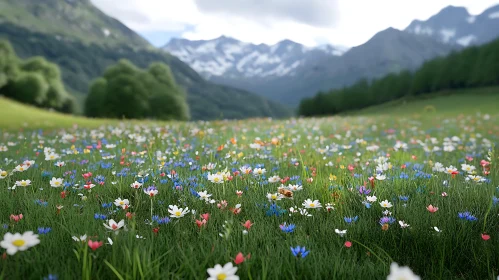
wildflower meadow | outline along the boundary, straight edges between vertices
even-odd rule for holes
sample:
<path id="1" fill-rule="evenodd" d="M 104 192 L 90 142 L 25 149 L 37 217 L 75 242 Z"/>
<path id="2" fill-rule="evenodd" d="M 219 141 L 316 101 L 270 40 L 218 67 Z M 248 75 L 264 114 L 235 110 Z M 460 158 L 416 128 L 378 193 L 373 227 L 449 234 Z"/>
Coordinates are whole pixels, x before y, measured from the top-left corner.
<path id="1" fill-rule="evenodd" d="M 103 125 L 95 129 L 84 128 L 2 131 L 0 145 L 0 279 L 336 279 L 496 279 L 499 274 L 499 174 L 498 163 L 499 115 L 457 114 L 453 116 L 373 117 L 336 117 L 311 119 L 223 121 L 155 124 L 133 124 Z"/>

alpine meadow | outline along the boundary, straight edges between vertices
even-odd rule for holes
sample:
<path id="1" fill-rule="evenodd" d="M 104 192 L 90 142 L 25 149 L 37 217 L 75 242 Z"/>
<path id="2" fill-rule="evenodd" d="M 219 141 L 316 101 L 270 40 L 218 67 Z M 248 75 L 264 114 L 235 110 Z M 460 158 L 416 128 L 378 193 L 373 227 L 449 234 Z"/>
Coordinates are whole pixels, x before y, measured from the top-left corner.
<path id="1" fill-rule="evenodd" d="M 491 0 L 466 3 L 465 7 L 452 6 L 460 1 L 422 2 L 319 1 L 149 0 L 0 0 L 0 279 L 123 279 L 197 279 L 220 280 L 310 279 L 499 280 L 499 29 L 499 5 Z"/>

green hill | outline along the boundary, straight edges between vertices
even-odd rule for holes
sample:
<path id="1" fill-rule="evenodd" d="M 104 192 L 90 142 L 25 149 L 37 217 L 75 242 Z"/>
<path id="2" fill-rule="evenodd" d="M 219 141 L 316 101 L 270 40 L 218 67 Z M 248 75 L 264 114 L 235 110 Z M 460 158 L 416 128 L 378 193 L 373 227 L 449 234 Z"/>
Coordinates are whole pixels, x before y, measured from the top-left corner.
<path id="1" fill-rule="evenodd" d="M 126 44 L 138 48 L 144 48 L 151 47 L 147 41 L 118 21 L 106 15 L 91 4 L 90 0 L 2 0 L 0 3 L 0 22 L 9 22 L 26 28 L 30 30 L 51 34 L 65 41 L 79 40 L 86 43 L 96 43 L 112 46 L 122 44 Z"/>
<path id="2" fill-rule="evenodd" d="M 462 113 L 481 112 L 479 113 L 497 114 L 497 110 L 499 102 L 499 87 L 491 87 L 487 88 L 483 88 L 456 90 L 449 90 L 427 95 L 422 97 L 407 97 L 393 101 L 359 110 L 343 114 L 346 115 L 364 115 L 375 116 L 387 115 L 394 116 L 421 115 L 432 116 L 437 115 L 441 116 L 448 115 L 458 115 Z"/>

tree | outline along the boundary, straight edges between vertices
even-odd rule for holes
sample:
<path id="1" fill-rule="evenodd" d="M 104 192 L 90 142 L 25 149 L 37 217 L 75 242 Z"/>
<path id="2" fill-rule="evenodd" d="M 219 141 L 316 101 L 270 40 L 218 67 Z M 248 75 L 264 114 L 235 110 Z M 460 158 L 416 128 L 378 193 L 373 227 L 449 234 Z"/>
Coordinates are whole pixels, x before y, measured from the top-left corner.
<path id="1" fill-rule="evenodd" d="M 7 96 L 24 103 L 35 105 L 41 105 L 45 99 L 49 87 L 43 77 L 40 73 L 22 73 L 14 82 L 9 83 L 7 92 L 9 92 Z"/>
<path id="2" fill-rule="evenodd" d="M 89 94 L 85 103 L 85 115 L 92 117 L 105 117 L 120 118 L 122 117 L 140 119 L 140 118 L 188 120 L 190 116 L 185 94 L 180 87 L 177 86 L 170 69 L 167 65 L 160 63 L 154 63 L 150 65 L 146 72 L 136 67 L 130 62 L 126 60 L 121 60 L 117 64 L 110 67 L 106 70 L 102 78 L 95 81 L 92 85 Z"/>
<path id="3" fill-rule="evenodd" d="M 0 40 L 0 89 L 6 85 L 7 85 L 9 81 L 14 80 L 18 71 L 18 60 L 14 51 L 12 47 L 8 41 L 4 40 Z"/>

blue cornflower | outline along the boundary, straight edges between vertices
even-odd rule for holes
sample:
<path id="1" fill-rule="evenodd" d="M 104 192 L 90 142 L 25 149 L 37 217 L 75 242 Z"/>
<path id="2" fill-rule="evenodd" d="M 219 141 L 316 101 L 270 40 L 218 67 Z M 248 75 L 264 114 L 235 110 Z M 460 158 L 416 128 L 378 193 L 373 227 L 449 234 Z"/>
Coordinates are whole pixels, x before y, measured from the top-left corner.
<path id="1" fill-rule="evenodd" d="M 41 206 L 42 206 L 46 207 L 48 204 L 48 202 L 38 199 L 34 201 L 36 202 L 35 203 Z"/>
<path id="2" fill-rule="evenodd" d="M 157 215 L 156 215 L 152 217 L 152 220 L 158 223 L 158 225 L 165 224 L 170 222 L 170 218 L 166 217 L 160 217 Z"/>
<path id="3" fill-rule="evenodd" d="M 294 232 L 294 230 L 296 226 L 295 224 L 291 224 L 287 225 L 286 222 L 283 224 L 282 224 L 279 226 L 282 231 L 288 233 Z"/>
<path id="4" fill-rule="evenodd" d="M 408 174 L 407 174 L 403 172 L 399 175 L 400 180 L 401 179 L 408 179 L 409 178 Z"/>
<path id="5" fill-rule="evenodd" d="M 493 204 L 494 206 L 498 204 L 499 202 L 499 198 L 495 196 L 493 196 Z"/>
<path id="6" fill-rule="evenodd" d="M 48 228 L 40 227 L 38 229 L 38 234 L 48 234 L 51 230 L 51 228 L 47 227 Z"/>
<path id="7" fill-rule="evenodd" d="M 396 219 L 392 217 L 385 216 L 381 218 L 379 222 L 381 224 L 379 225 L 389 224 L 393 224 L 396 220 Z"/>
<path id="8" fill-rule="evenodd" d="M 368 201 L 364 201 L 362 202 L 364 206 L 368 209 L 372 208 L 371 207 L 371 205 Z"/>
<path id="9" fill-rule="evenodd" d="M 305 247 L 296 246 L 295 248 L 291 247 L 290 246 L 291 251 L 295 257 L 299 257 L 304 258 L 309 254 L 309 252 L 308 250 L 307 252 Z"/>
<path id="10" fill-rule="evenodd" d="M 357 188 L 360 194 L 363 195 L 367 195 L 371 193 L 371 190 L 366 188 L 365 186 L 361 186 Z"/>
<path id="11" fill-rule="evenodd" d="M 283 209 L 275 204 L 271 204 L 269 208 L 266 212 L 267 217 L 268 216 L 270 216 L 274 215 L 278 217 L 286 213 L 286 211 L 287 210 Z"/>
<path id="12" fill-rule="evenodd" d="M 461 219 L 464 219 L 470 221 L 474 221 L 479 220 L 469 212 L 467 210 L 466 212 L 462 212 L 458 213 L 458 217 Z"/>
<path id="13" fill-rule="evenodd" d="M 95 213 L 94 215 L 94 219 L 98 219 L 105 220 L 107 219 L 107 216 L 103 214 Z"/>
<path id="14" fill-rule="evenodd" d="M 351 224 L 349 223 L 353 223 L 357 221 L 358 220 L 358 216 L 354 216 L 356 217 L 344 217 L 344 220 L 345 222 Z"/>
<path id="15" fill-rule="evenodd" d="M 113 204 L 111 202 L 109 203 L 102 203 L 102 205 L 100 205 L 104 208 L 107 208 L 112 207 Z"/>
<path id="16" fill-rule="evenodd" d="M 43 280 L 58 280 L 58 276 L 57 275 L 49 274 L 48 276 L 43 278 Z"/>
<path id="17" fill-rule="evenodd" d="M 409 196 L 404 196 L 400 195 L 399 198 L 399 200 L 404 201 L 408 201 L 409 200 Z"/>

